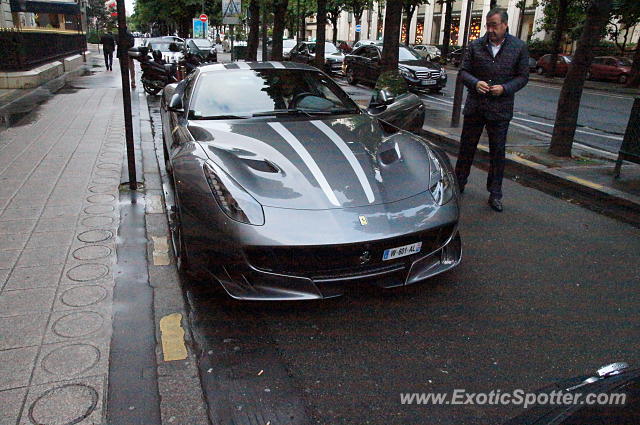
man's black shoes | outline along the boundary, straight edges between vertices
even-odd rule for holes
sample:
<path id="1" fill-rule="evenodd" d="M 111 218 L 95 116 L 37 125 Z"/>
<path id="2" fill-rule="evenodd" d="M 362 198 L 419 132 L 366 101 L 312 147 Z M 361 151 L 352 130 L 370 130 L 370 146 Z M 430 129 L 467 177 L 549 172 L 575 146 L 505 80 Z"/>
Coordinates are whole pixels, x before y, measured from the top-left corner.
<path id="1" fill-rule="evenodd" d="M 504 211 L 503 210 L 503 206 L 502 203 L 500 199 L 492 198 L 490 197 L 488 201 L 489 206 L 495 211 L 500 212 Z"/>

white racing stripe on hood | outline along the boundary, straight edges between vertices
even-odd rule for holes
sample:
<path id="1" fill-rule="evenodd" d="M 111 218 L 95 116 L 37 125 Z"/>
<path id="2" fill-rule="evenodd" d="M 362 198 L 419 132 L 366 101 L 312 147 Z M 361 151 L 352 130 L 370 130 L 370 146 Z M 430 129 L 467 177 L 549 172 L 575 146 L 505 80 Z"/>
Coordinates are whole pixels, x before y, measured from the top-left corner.
<path id="1" fill-rule="evenodd" d="M 285 67 L 282 63 L 278 62 L 269 62 L 270 64 L 274 66 L 274 68 L 281 69 L 285 69 Z"/>
<path id="2" fill-rule="evenodd" d="M 272 128 L 289 143 L 290 146 L 296 151 L 310 171 L 328 198 L 331 203 L 337 206 L 341 205 L 334 193 L 325 177 L 315 161 L 309 153 L 295 136 L 280 123 L 268 123 Z"/>
<path id="3" fill-rule="evenodd" d="M 236 62 L 240 70 L 241 69 L 251 69 L 251 68 L 247 63 L 243 62 Z"/>
<path id="4" fill-rule="evenodd" d="M 368 199 L 369 203 L 373 203 L 375 199 L 371 186 L 361 165 L 355 156 L 353 152 L 342 138 L 332 129 L 323 122 L 321 121 L 312 121 L 310 122 L 326 135 L 340 150 L 350 164 L 360 183 Z"/>

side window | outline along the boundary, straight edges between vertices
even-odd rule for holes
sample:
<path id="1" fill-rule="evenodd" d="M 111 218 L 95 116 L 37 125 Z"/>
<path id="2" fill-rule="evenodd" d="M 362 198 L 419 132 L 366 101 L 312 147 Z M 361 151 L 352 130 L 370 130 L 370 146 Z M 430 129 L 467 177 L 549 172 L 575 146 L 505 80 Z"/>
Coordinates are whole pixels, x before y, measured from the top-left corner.
<path id="1" fill-rule="evenodd" d="M 363 56 L 363 54 L 364 48 L 360 47 L 359 46 L 352 54 L 352 55 Z"/>
<path id="2" fill-rule="evenodd" d="M 611 59 L 607 59 L 606 61 L 606 65 L 611 66 L 616 66 L 617 64 L 615 60 Z"/>
<path id="3" fill-rule="evenodd" d="M 182 89 L 183 91 L 183 104 L 185 111 L 188 110 L 187 106 L 188 106 L 192 96 L 196 78 L 194 74 L 197 74 L 192 72 L 192 75 L 188 77 L 179 84 L 178 89 L 179 91 L 181 85 L 184 84 Z"/>

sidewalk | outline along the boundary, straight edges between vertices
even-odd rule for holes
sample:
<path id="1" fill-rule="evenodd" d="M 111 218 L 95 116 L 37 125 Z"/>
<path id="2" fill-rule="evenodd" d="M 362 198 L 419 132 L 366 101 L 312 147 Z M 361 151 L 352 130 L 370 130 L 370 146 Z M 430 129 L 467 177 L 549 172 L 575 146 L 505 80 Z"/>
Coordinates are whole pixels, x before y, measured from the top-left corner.
<path id="1" fill-rule="evenodd" d="M 168 424 L 207 424 L 207 420 L 188 330 L 184 336 L 185 312 L 178 280 L 167 243 L 168 230 L 160 196 L 162 190 L 150 126 L 144 94 L 132 92 L 139 179 L 145 186 L 135 194 L 119 186 L 127 177 L 119 68 L 115 71 L 106 73 L 104 67 L 96 68 L 97 74 L 68 80 L 67 85 L 5 131 L 0 130 L 0 318 L 0 424 Z"/>
<path id="2" fill-rule="evenodd" d="M 541 132 L 531 131 L 511 123 L 507 139 L 507 156 L 506 177 L 600 212 L 640 227 L 640 165 L 627 162 L 623 163 L 620 179 L 614 179 L 614 168 L 617 155 L 591 148 L 574 146 L 572 158 L 558 158 L 547 152 L 551 137 Z M 462 127 L 463 117 L 459 128 L 450 127 L 451 113 L 425 102 L 426 116 L 423 134 L 453 155 L 457 155 Z M 485 131 L 480 141 L 474 165 L 486 170 L 489 162 L 489 146 Z M 505 208 L 508 208 L 508 194 L 505 194 Z M 484 191 L 483 187 L 474 189 Z"/>

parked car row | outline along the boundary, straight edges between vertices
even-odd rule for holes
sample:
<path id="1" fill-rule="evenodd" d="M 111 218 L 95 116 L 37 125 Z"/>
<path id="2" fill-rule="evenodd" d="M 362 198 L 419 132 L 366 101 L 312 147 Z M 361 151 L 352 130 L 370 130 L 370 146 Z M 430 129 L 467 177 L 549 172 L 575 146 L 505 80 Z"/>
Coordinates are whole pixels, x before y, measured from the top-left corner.
<path id="1" fill-rule="evenodd" d="M 586 80 L 604 80 L 615 81 L 624 85 L 627 82 L 631 72 L 632 61 L 626 58 L 610 56 L 602 56 L 594 58 L 590 67 L 586 75 Z M 555 76 L 565 76 L 567 73 L 573 61 L 573 57 L 568 55 L 560 54 L 559 53 L 556 66 Z M 541 75 L 551 73 L 551 54 L 546 54 L 539 59 L 536 64 L 536 72 Z"/>
<path id="2" fill-rule="evenodd" d="M 399 71 L 409 86 L 415 89 L 426 90 L 433 92 L 439 92 L 447 85 L 447 74 L 443 67 L 420 56 L 415 50 L 400 45 L 399 50 Z M 345 56 L 344 65 L 344 72 L 348 82 L 353 85 L 359 82 L 375 83 L 381 72 L 381 58 L 383 46 L 378 45 L 363 45 L 355 50 L 350 54 Z"/>

